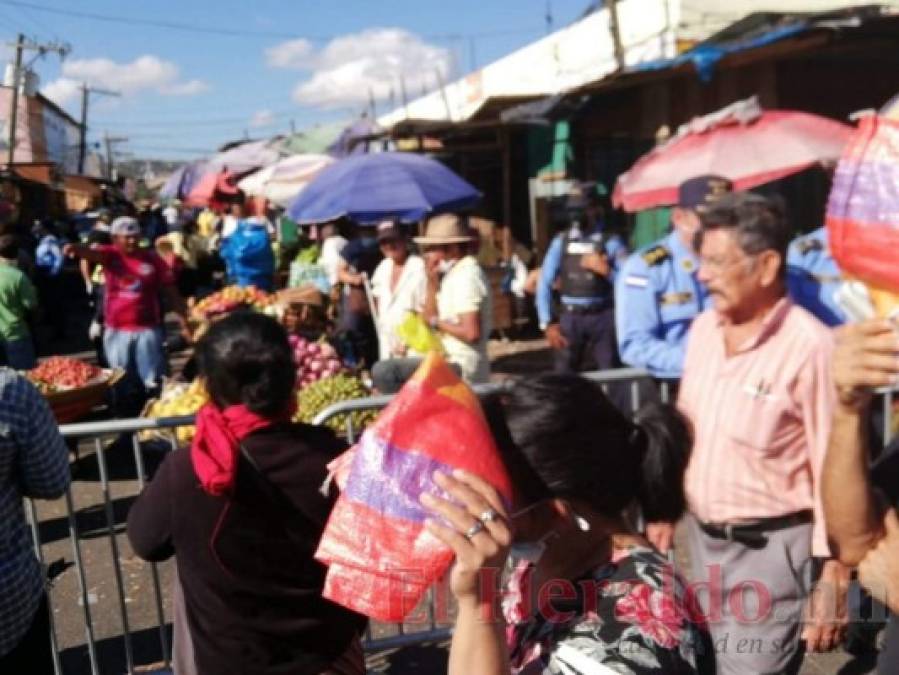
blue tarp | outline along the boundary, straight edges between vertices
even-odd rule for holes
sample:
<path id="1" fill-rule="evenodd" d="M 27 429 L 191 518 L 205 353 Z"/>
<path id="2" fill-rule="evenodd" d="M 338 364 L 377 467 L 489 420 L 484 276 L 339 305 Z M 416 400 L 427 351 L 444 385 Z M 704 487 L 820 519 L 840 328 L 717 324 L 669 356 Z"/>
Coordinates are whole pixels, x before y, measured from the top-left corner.
<path id="1" fill-rule="evenodd" d="M 802 22 L 774 29 L 762 35 L 732 44 L 725 44 L 703 43 L 671 59 L 662 59 L 641 64 L 629 69 L 630 72 L 650 71 L 671 69 L 687 63 L 693 63 L 702 82 L 708 82 L 712 79 L 716 64 L 727 55 L 762 47 L 810 30 L 812 26 Z"/>

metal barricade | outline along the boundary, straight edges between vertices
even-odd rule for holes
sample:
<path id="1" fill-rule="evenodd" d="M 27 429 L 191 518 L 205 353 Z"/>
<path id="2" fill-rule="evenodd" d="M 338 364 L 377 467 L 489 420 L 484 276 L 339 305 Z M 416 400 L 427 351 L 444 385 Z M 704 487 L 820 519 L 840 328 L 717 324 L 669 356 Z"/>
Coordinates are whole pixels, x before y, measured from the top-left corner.
<path id="1" fill-rule="evenodd" d="M 146 661 L 148 652 L 159 657 L 152 660 L 170 666 L 172 651 L 169 636 L 171 589 L 169 582 L 173 569 L 171 561 L 160 565 L 138 562 L 130 553 L 124 523 L 126 502 L 136 496 L 146 483 L 148 473 L 138 432 L 156 430 L 173 436 L 158 449 L 163 453 L 175 448 L 174 429 L 194 423 L 193 417 L 119 420 L 61 426 L 61 432 L 68 440 L 90 445 L 96 460 L 97 475 L 89 480 L 82 474 L 74 475 L 81 501 L 90 500 L 92 504 L 77 504 L 71 487 L 60 500 L 36 503 L 26 499 L 26 514 L 30 518 L 36 553 L 41 562 L 71 555 L 72 574 L 59 574 L 49 593 L 55 672 L 62 675 L 69 660 L 82 661 L 74 670 L 98 675 L 110 672 L 133 672 L 138 661 Z M 413 625 L 371 626 L 365 640 L 366 651 L 390 650 L 404 646 L 445 640 L 451 631 L 444 601 L 433 588 Z M 645 394 L 658 384 L 644 371 L 632 368 L 583 374 L 607 390 L 613 385 L 629 385 L 630 410 L 635 411 L 644 403 Z M 314 420 L 319 425 L 342 413 L 383 408 L 392 400 L 389 395 L 341 402 L 324 410 Z M 893 391 L 883 396 L 884 439 L 891 438 Z M 511 381 L 474 387 L 479 395 L 501 392 L 511 386 Z M 354 443 L 359 431 L 353 427 L 352 415 L 346 415 L 347 440 Z M 668 382 L 659 387 L 660 400 L 671 400 L 674 391 Z M 100 525 L 89 526 L 90 519 L 100 515 Z M 112 651 L 115 667 L 104 667 Z M 57 532 L 56 537 L 42 537 L 43 530 Z M 97 544 L 102 538 L 108 540 L 108 548 Z M 145 581 L 149 580 L 150 593 L 143 592 Z M 140 647 L 135 646 L 135 635 L 140 635 Z M 114 459 L 116 474 L 111 469 L 110 456 Z M 112 569 L 100 580 L 106 565 Z M 96 482 L 95 489 L 87 489 L 91 480 Z"/>

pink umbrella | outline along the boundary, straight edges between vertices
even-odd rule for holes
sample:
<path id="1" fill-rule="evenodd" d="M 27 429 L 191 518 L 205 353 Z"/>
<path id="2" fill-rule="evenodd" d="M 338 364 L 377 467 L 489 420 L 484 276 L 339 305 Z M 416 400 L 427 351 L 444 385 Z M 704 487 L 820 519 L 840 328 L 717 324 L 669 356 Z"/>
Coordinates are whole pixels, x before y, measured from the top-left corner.
<path id="1" fill-rule="evenodd" d="M 690 178 L 706 175 L 719 175 L 732 180 L 735 190 L 746 190 L 799 172 L 816 164 L 838 160 L 853 131 L 852 127 L 826 118 L 802 112 L 778 110 L 762 111 L 754 97 L 709 115 L 697 118 L 682 127 L 672 139 L 640 158 L 631 169 L 618 178 L 613 196 L 614 205 L 630 212 L 676 203 L 678 186 Z"/>
<path id="2" fill-rule="evenodd" d="M 230 197 L 237 195 L 240 191 L 234 183 L 234 175 L 227 171 L 205 174 L 185 198 L 184 205 L 192 207 L 203 207 L 220 205 Z"/>

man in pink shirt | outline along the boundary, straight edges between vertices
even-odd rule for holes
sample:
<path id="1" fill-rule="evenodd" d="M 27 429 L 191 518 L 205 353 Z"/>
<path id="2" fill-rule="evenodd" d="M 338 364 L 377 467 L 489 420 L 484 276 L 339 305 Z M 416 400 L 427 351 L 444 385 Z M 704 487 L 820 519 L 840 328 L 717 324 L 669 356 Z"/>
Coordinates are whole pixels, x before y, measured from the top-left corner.
<path id="1" fill-rule="evenodd" d="M 172 271 L 155 252 L 139 248 L 140 228 L 136 218 L 120 217 L 113 222 L 111 229 L 113 244 L 90 247 L 70 244 L 63 249 L 66 254 L 79 257 L 103 266 L 106 287 L 104 312 L 106 329 L 103 338 L 105 355 L 110 366 L 122 368 L 137 375 L 145 388 L 149 390 L 159 385 L 164 372 L 165 362 L 163 351 L 163 311 L 160 300 L 164 293 L 169 307 L 177 313 L 185 326 L 185 310 L 183 300 L 175 289 Z"/>
<path id="2" fill-rule="evenodd" d="M 747 192 L 724 196 L 701 215 L 699 278 L 708 288 L 714 306 L 695 319 L 688 341 L 678 405 L 693 424 L 694 444 L 685 482 L 690 514 L 687 520 L 694 583 L 709 584 L 697 595 L 715 643 L 718 674 L 797 673 L 805 650 L 820 651 L 836 647 L 845 623 L 837 598 L 844 597 L 849 571 L 830 557 L 820 502 L 820 476 L 828 440 L 834 392 L 829 364 L 833 342 L 827 327 L 786 297 L 785 260 L 791 233 L 780 208 L 766 198 Z M 657 528 L 649 527 L 656 541 L 666 546 Z M 809 590 L 820 575 L 819 590 L 809 596 Z"/>

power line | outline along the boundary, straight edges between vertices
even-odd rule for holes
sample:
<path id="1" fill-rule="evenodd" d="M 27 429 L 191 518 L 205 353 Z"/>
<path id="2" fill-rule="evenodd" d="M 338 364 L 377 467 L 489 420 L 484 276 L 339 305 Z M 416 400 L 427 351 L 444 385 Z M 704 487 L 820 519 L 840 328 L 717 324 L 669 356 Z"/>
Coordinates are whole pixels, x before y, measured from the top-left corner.
<path id="1" fill-rule="evenodd" d="M 297 34 L 271 31 L 251 31 L 240 29 L 232 29 L 221 27 L 205 27 L 193 24 L 161 20 L 103 14 L 65 9 L 16 0 L 0 0 L 0 4 L 31 9 L 37 11 L 69 17 L 129 25 L 140 25 L 199 33 L 240 37 L 250 36 L 289 39 L 299 37 Z M 328 38 L 306 38 L 314 40 L 325 40 Z"/>
<path id="2" fill-rule="evenodd" d="M 0 4 L 68 17 L 128 25 L 138 25 L 204 34 L 237 37 L 261 37 L 285 39 L 303 38 L 315 42 L 327 42 L 337 37 L 333 35 L 305 36 L 294 33 L 274 31 L 258 31 L 205 26 L 189 23 L 79 11 L 55 7 L 19 0 L 0 0 Z M 489 31 L 483 31 L 467 34 L 452 33 L 425 35 L 421 37 L 433 40 L 456 40 L 466 38 L 482 39 L 536 33 L 540 28 L 524 28 Z"/>

